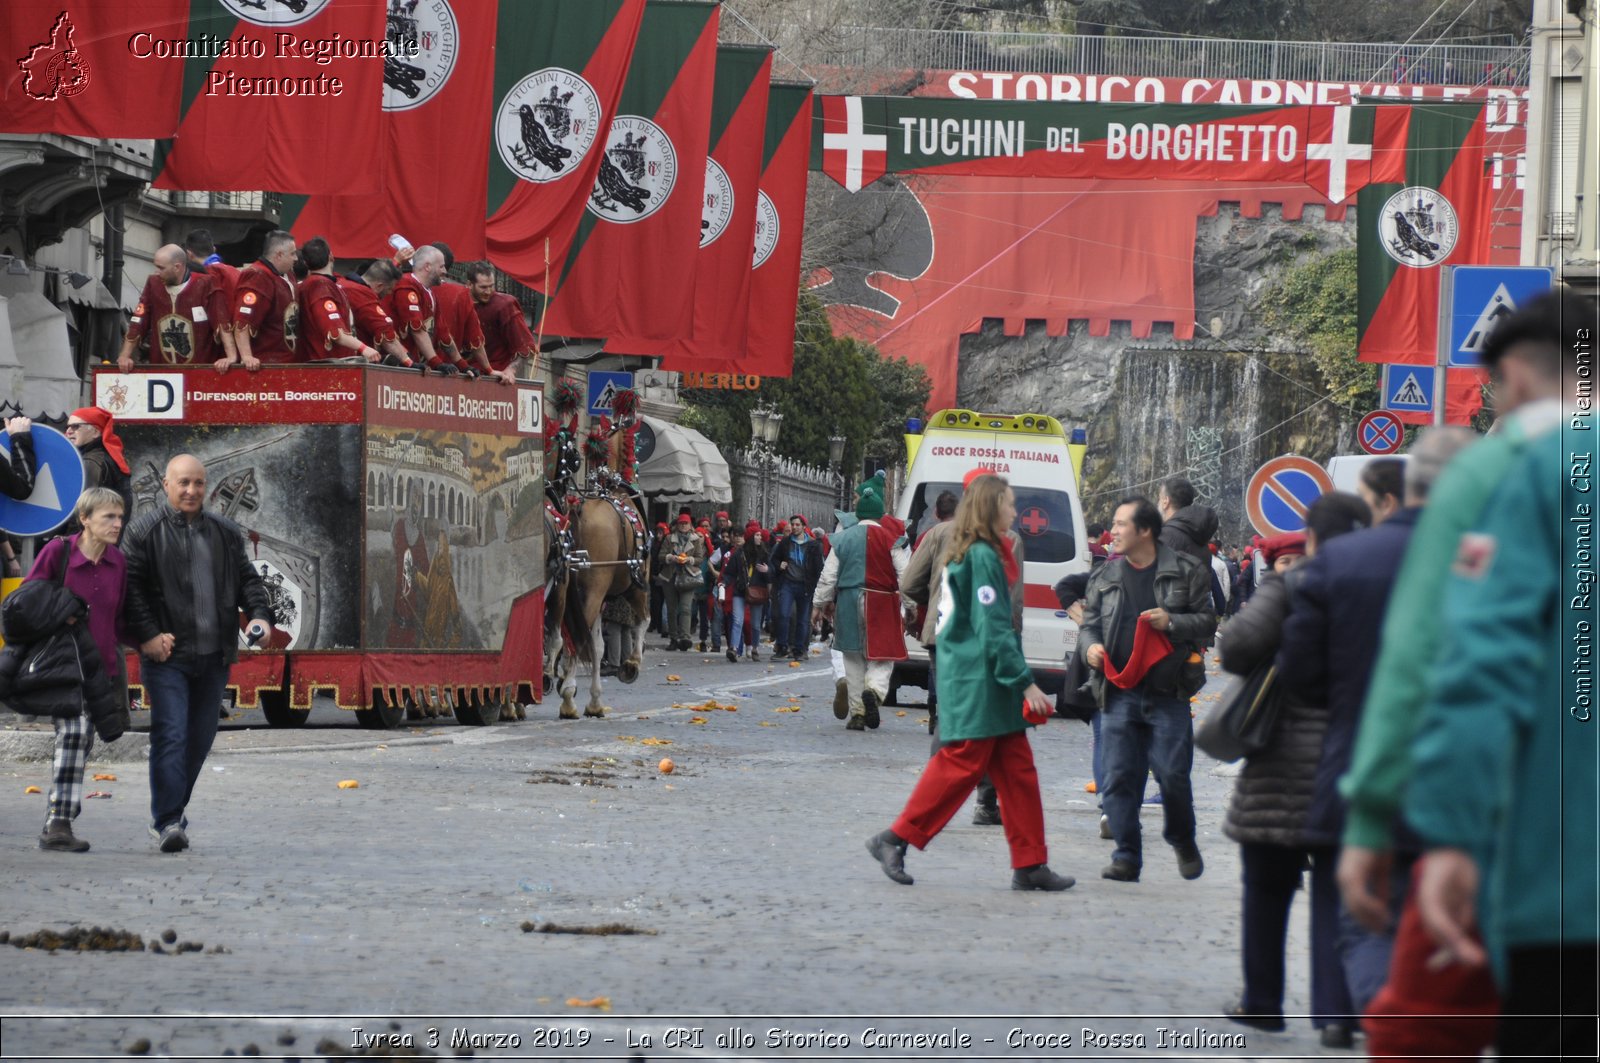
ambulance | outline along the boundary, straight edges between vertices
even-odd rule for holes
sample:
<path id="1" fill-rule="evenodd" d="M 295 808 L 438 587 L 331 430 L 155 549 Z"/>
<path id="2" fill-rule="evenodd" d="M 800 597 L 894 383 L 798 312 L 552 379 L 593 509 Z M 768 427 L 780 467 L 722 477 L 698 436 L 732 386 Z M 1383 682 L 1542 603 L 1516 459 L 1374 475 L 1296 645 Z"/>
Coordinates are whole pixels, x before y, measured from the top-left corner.
<path id="1" fill-rule="evenodd" d="M 1016 527 L 1024 550 L 1024 618 L 1022 639 L 1025 656 L 1041 688 L 1052 693 L 1060 690 L 1068 655 L 1077 647 L 1078 629 L 1054 596 L 1053 585 L 1067 575 L 1090 570 L 1090 556 L 1068 435 L 1055 418 L 1040 414 L 993 414 L 953 408 L 933 415 L 920 435 L 908 435 L 909 471 L 894 514 L 906 523 L 911 543 L 936 523 L 935 502 L 945 490 L 961 498 L 965 476 L 978 466 L 1007 478 L 1014 493 L 1017 513 Z M 888 700 L 893 705 L 898 685 L 927 687 L 927 654 L 920 644 L 908 636 L 909 660 L 896 665 Z"/>

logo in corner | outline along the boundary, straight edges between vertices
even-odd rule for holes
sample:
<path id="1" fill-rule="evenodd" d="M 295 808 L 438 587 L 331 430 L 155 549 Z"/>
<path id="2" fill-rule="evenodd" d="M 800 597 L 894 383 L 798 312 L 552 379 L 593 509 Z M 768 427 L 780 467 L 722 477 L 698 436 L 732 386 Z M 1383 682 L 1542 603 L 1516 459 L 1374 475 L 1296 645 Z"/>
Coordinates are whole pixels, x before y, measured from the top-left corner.
<path id="1" fill-rule="evenodd" d="M 389 0 L 386 14 L 383 109 L 390 112 L 410 110 L 426 103 L 440 91 L 451 76 L 459 54 L 459 34 L 457 20 L 447 0 Z"/>
<path id="2" fill-rule="evenodd" d="M 611 222 L 628 223 L 643 220 L 658 211 L 671 195 L 678 176 L 678 162 L 674 145 L 664 130 L 651 120 L 640 116 L 617 116 L 612 124 L 596 182 L 592 190 L 587 208 L 592 213 Z"/>
<path id="3" fill-rule="evenodd" d="M 1438 265 L 1450 256 L 1459 237 L 1459 222 L 1454 208 L 1444 196 L 1432 188 L 1414 186 L 1401 189 L 1385 202 L 1379 220 L 1379 232 L 1385 251 L 1400 264 L 1417 268 L 1430 268 Z"/>
<path id="4" fill-rule="evenodd" d="M 78 95 L 88 87 L 91 74 L 89 63 L 74 43 L 75 26 L 67 10 L 62 10 L 52 26 L 49 39 L 34 45 L 17 62 L 22 74 L 22 87 L 26 95 L 35 100 L 50 102 Z"/>
<path id="5" fill-rule="evenodd" d="M 507 94 L 496 111 L 495 141 L 503 164 L 521 179 L 535 183 L 546 183 L 563 178 L 579 168 L 599 136 L 603 109 L 598 92 L 580 75 L 564 68 L 548 67 L 523 77 Z"/>

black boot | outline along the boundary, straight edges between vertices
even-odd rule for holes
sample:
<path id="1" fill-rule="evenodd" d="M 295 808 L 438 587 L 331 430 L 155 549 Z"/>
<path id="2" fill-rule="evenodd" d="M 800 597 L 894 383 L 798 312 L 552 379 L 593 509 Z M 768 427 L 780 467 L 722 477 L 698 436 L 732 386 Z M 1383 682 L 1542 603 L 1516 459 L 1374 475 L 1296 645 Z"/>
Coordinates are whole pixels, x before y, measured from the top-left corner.
<path id="1" fill-rule="evenodd" d="M 989 826 L 1003 826 L 999 805 L 995 802 L 986 802 L 981 800 L 976 804 L 972 821 L 972 825 Z"/>
<path id="2" fill-rule="evenodd" d="M 1070 889 L 1075 883 L 1075 879 L 1069 876 L 1062 876 L 1050 870 L 1045 863 L 1027 868 L 1019 868 L 1014 870 L 1011 889 L 1021 891 L 1044 891 L 1055 892 Z"/>
<path id="3" fill-rule="evenodd" d="M 865 709 L 865 723 L 867 728 L 876 729 L 880 726 L 879 697 L 870 687 L 863 691 L 863 702 Z"/>
<path id="4" fill-rule="evenodd" d="M 880 863 L 886 876 L 898 884 L 912 885 L 914 880 L 904 869 L 904 859 L 908 843 L 899 837 L 891 830 L 886 830 L 868 839 L 866 846 L 868 850 Z"/>
<path id="5" fill-rule="evenodd" d="M 74 836 L 70 820 L 57 818 L 48 820 L 46 827 L 39 837 L 38 844 L 40 849 L 51 851 L 84 852 L 90 848 L 90 842 Z"/>

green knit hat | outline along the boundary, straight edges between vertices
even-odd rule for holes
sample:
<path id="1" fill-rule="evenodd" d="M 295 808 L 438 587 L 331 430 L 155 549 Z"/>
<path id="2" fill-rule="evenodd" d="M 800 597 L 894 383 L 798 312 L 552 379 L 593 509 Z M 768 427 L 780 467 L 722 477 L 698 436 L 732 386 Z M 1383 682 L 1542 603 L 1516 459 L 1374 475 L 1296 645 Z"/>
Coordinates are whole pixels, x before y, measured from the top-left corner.
<path id="1" fill-rule="evenodd" d="M 885 511 L 885 507 L 882 497 L 868 484 L 859 492 L 859 496 L 855 511 L 855 515 L 862 520 L 876 520 L 883 517 Z"/>

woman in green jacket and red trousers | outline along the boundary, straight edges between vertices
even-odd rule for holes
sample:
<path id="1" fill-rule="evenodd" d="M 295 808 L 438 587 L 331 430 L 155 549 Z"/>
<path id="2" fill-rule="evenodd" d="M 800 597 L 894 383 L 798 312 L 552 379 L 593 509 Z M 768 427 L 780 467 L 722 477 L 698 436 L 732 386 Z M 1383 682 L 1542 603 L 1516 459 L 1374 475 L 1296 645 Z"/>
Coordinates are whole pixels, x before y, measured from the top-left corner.
<path id="1" fill-rule="evenodd" d="M 868 839 L 867 847 L 891 880 L 909 886 L 914 881 L 903 867 L 908 843 L 922 850 L 946 826 L 987 772 L 996 787 L 1014 871 L 1012 889 L 1058 891 L 1070 888 L 1075 880 L 1048 869 L 1041 794 L 1026 729 L 1047 720 L 1051 709 L 1047 695 L 1034 683 L 1012 620 L 1009 591 L 1019 568 L 1005 535 L 1016 519 L 1014 495 L 1003 477 L 987 474 L 972 479 L 957 509 L 948 560 L 938 598 L 938 691 L 942 745 L 927 764 L 901 815 L 890 828 Z"/>

